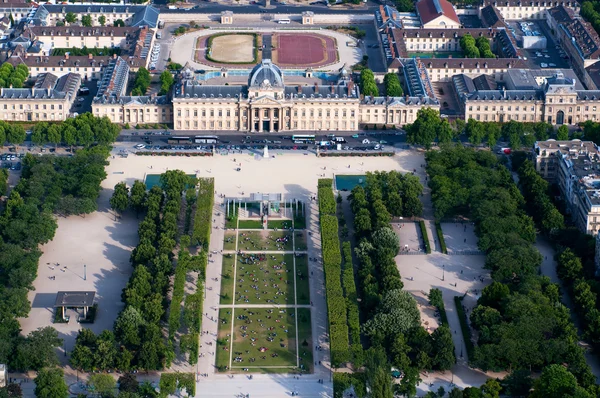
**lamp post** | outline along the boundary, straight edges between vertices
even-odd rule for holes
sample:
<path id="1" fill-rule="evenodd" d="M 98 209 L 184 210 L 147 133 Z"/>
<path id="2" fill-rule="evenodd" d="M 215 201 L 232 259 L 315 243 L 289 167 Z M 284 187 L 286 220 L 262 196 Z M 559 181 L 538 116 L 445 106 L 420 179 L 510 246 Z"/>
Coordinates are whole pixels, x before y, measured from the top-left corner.
<path id="1" fill-rule="evenodd" d="M 445 281 L 445 265 L 443 265 L 443 274 L 442 281 Z"/>
<path id="2" fill-rule="evenodd" d="M 84 264 L 84 277 L 83 278 L 85 282 L 86 279 L 86 264 Z"/>

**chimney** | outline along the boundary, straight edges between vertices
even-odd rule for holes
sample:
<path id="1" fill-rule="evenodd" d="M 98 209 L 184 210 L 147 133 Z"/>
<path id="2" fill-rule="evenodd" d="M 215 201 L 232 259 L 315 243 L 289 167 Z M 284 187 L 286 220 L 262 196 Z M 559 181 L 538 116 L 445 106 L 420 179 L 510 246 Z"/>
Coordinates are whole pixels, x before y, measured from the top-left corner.
<path id="1" fill-rule="evenodd" d="M 351 79 L 348 83 L 348 95 L 349 97 L 352 96 L 354 85 L 353 81 Z"/>
<path id="2" fill-rule="evenodd" d="M 92 53 L 88 54 L 88 59 L 91 60 L 93 59 L 93 55 L 91 54 Z"/>
<path id="3" fill-rule="evenodd" d="M 331 83 L 330 88 L 331 94 L 334 94 L 335 93 L 335 89 L 333 83 Z"/>
<path id="4" fill-rule="evenodd" d="M 49 98 L 51 95 L 51 88 L 47 88 L 47 94 Z"/>
<path id="5" fill-rule="evenodd" d="M 302 92 L 302 86 L 300 85 L 297 86 L 298 94 L 301 94 Z"/>
<path id="6" fill-rule="evenodd" d="M 319 89 L 318 83 L 315 82 L 315 94 L 317 94 Z"/>
<path id="7" fill-rule="evenodd" d="M 68 60 L 69 58 L 69 54 L 67 53 L 65 53 L 65 59 Z"/>
<path id="8" fill-rule="evenodd" d="M 185 91 L 185 83 L 183 83 L 181 87 L 181 91 L 182 97 L 184 97 Z"/>

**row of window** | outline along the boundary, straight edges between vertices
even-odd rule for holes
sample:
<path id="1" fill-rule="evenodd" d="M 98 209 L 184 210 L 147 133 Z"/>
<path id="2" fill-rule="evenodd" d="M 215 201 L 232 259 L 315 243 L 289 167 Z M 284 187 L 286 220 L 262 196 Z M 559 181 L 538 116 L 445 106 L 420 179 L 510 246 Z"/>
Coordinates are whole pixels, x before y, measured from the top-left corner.
<path id="1" fill-rule="evenodd" d="M 307 114 L 311 117 L 324 117 L 333 117 L 347 117 L 348 113 L 351 117 L 355 117 L 355 111 L 350 109 L 349 113 L 345 110 L 340 111 L 336 109 L 332 111 L 327 109 L 309 110 L 303 109 L 302 111 L 294 110 L 293 116 L 297 118 L 300 114 L 303 118 L 307 116 Z M 197 109 L 191 110 L 186 108 L 183 113 L 179 108 L 177 111 L 177 117 L 199 117 L 197 116 L 206 117 L 224 117 L 222 116 L 230 117 L 233 112 L 229 109 L 224 110 L 220 109 L 199 110 Z M 273 109 L 262 109 L 262 115 L 265 119 L 271 117 L 269 112 L 273 111 L 273 117 L 278 118 L 279 116 L 279 109 L 275 108 Z M 254 118 L 259 118 L 261 109 L 254 109 Z M 285 109 L 283 113 L 286 117 L 290 116 L 290 109 Z M 242 109 L 242 117 L 247 117 L 247 109 Z M 239 112 L 236 108 L 233 113 L 235 117 L 239 117 Z M 374 113 L 378 113 L 376 109 Z"/>
<path id="2" fill-rule="evenodd" d="M 475 110 L 480 112 L 483 108 L 484 111 L 488 111 L 490 107 L 488 106 L 483 106 L 483 107 L 479 105 L 474 107 L 475 106 L 470 105 L 468 109 L 471 111 Z M 569 113 L 573 113 L 573 107 L 569 107 L 564 109 Z M 517 105 L 513 109 L 517 112 L 521 110 L 521 107 Z M 591 106 L 592 112 L 596 112 L 598 106 Z M 586 112 L 590 111 L 590 106 L 585 106 L 583 107 Z M 501 105 L 503 106 L 499 106 L 499 111 L 504 111 L 505 106 Z M 576 112 L 580 112 L 582 107 L 577 105 Z M 509 112 L 513 110 L 511 105 L 506 107 Z M 497 106 L 491 106 L 491 111 L 496 111 Z M 548 106 L 548 112 L 551 113 L 553 112 L 553 108 Z M 535 112 L 535 106 L 531 106 L 530 109 L 531 112 Z M 527 111 L 527 106 L 523 106 L 522 109 L 523 111 Z"/>
<path id="3" fill-rule="evenodd" d="M 354 130 L 356 125 L 355 122 L 337 121 L 316 122 L 312 121 L 308 122 L 304 121 L 299 122 L 294 120 L 293 125 L 293 129 L 299 129 L 303 130 L 310 129 L 322 130 L 323 129 L 339 129 L 344 130 L 349 129 Z M 200 128 L 201 129 L 239 129 L 240 124 L 236 121 L 235 122 L 225 121 L 200 121 L 202 122 L 185 120 L 186 121 L 177 121 L 176 125 L 178 129 Z M 248 124 L 244 121 L 241 128 L 245 130 L 248 129 Z M 290 129 L 290 124 L 286 123 L 285 128 Z M 256 124 L 254 127 L 260 128 L 260 125 Z"/>
<path id="4" fill-rule="evenodd" d="M 62 112 L 58 113 L 32 113 L 26 116 L 26 113 L 4 113 L 4 117 L 3 120 L 28 120 L 32 121 L 37 120 L 64 120 Z"/>
<path id="5" fill-rule="evenodd" d="M 34 104 L 34 108 L 33 109 L 31 104 L 27 104 L 24 106 L 23 104 L 19 104 L 18 107 L 19 110 L 30 110 L 34 109 L 37 110 L 41 109 L 46 110 L 46 109 L 55 110 L 55 105 L 53 104 L 49 105 L 45 104 L 39 105 L 41 104 Z M 17 106 L 13 103 L 10 108 L 8 104 L 4 104 L 3 107 L 4 110 L 10 109 L 15 110 L 17 109 Z M 61 110 L 63 109 L 62 104 L 58 104 L 57 106 L 56 104 L 56 109 Z"/>

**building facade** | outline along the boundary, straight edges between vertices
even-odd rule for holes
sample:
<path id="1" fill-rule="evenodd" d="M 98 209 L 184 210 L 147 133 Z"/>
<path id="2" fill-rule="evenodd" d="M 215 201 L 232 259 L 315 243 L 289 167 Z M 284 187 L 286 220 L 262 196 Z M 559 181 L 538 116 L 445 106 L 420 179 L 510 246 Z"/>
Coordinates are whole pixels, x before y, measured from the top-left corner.
<path id="1" fill-rule="evenodd" d="M 357 86 L 342 71 L 337 82 L 326 84 L 315 83 L 294 86 L 284 84 L 284 73 L 269 60 L 265 59 L 251 71 L 247 85 L 222 85 L 216 86 L 201 84 L 194 80 L 190 69 L 185 70 L 173 93 L 173 122 L 175 130 L 231 130 L 256 132 L 307 131 L 355 131 L 364 125 L 382 124 L 401 126 L 415 120 L 417 111 L 425 106 L 439 109 L 439 101 L 424 96 L 418 97 L 361 97 Z"/>
<path id="2" fill-rule="evenodd" d="M 0 119 L 7 121 L 64 121 L 69 115 L 69 111 L 75 99 L 81 83 L 81 78 L 78 74 L 70 73 L 59 77 L 50 73 L 47 73 L 39 76 L 33 88 L 0 88 Z"/>

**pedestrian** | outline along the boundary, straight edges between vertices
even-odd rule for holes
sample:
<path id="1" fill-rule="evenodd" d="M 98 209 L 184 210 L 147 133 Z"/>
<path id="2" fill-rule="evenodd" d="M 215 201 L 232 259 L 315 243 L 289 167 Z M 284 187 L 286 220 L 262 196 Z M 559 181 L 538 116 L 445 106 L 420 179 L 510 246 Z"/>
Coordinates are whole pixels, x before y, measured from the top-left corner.
<path id="1" fill-rule="evenodd" d="M 464 243 L 466 243 L 466 237 L 464 240 Z"/>
<path id="2" fill-rule="evenodd" d="M 460 273 L 463 274 L 463 270 L 461 270 Z"/>

